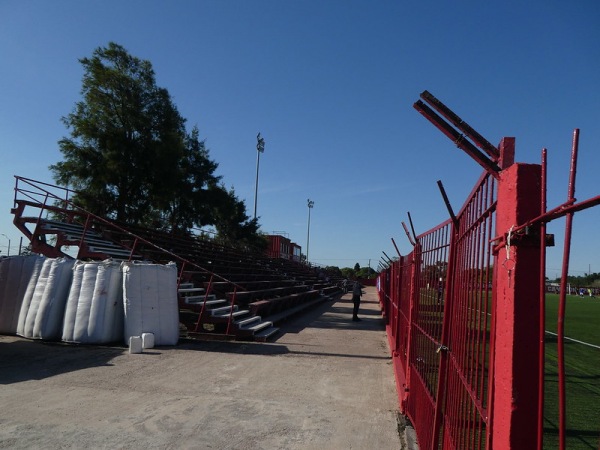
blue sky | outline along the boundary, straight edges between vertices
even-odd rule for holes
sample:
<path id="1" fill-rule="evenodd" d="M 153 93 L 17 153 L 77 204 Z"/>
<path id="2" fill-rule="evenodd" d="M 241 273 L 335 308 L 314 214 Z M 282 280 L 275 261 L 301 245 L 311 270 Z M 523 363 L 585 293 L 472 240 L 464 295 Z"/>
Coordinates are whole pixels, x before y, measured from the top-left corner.
<path id="1" fill-rule="evenodd" d="M 48 166 L 62 160 L 56 141 L 69 134 L 59 119 L 71 112 L 80 95 L 82 68 L 78 60 L 111 41 L 122 44 L 131 54 L 152 61 L 158 85 L 167 88 L 190 128 L 197 124 L 227 186 L 233 186 L 253 214 L 256 167 L 256 135 L 260 131 L 266 142 L 260 165 L 258 212 L 263 232 L 282 231 L 305 248 L 308 216 L 307 198 L 315 201 L 311 216 L 309 259 L 325 265 L 377 267 L 383 251 L 394 257 L 393 237 L 404 255 L 412 249 L 401 226 L 410 211 L 418 234 L 448 218 L 435 181 L 442 180 L 455 210 L 459 209 L 482 170 L 411 107 L 423 90 L 429 90 L 495 145 L 505 136 L 516 136 L 516 161 L 539 164 L 541 148 L 549 148 L 549 208 L 566 200 L 569 157 L 573 128 L 581 128 L 580 154 L 576 196 L 581 200 L 600 194 L 600 3 L 594 0 L 529 2 L 313 0 L 78 1 L 0 1 L 0 233 L 10 237 L 14 254 L 20 235 L 10 213 L 15 175 L 52 182 Z M 575 215 L 571 273 L 600 272 L 599 207 Z M 548 276 L 559 275 L 564 219 L 551 224 L 548 231 L 556 234 L 557 247 L 548 250 Z M 0 249 L 4 255 L 9 241 L 0 235 Z"/>

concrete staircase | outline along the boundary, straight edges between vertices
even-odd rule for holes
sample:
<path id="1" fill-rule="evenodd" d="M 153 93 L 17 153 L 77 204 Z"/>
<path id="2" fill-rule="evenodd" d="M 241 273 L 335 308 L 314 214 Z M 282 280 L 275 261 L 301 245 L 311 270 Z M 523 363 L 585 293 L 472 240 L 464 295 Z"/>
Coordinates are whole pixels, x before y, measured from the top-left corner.
<path id="1" fill-rule="evenodd" d="M 205 287 L 197 287 L 192 283 L 181 283 L 178 292 L 180 310 L 187 312 L 191 311 L 195 313 L 195 320 L 201 322 L 196 328 L 198 333 L 206 333 L 221 334 L 226 332 L 228 323 L 231 317 L 231 325 L 229 333 L 240 339 L 247 340 L 253 340 L 263 342 L 280 330 L 269 321 L 263 321 L 260 316 L 251 314 L 250 310 L 241 308 L 237 305 L 232 305 L 227 299 L 219 299 L 213 294 L 206 294 Z"/>

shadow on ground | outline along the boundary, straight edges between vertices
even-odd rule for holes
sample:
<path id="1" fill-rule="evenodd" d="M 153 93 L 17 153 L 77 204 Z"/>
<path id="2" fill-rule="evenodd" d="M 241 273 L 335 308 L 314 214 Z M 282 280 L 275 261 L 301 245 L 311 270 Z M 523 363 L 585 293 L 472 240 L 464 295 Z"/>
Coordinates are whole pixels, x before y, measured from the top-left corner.
<path id="1" fill-rule="evenodd" d="M 17 337 L 8 337 L 0 343 L 0 384 L 8 384 L 31 380 L 39 380 L 61 374 L 93 367 L 106 366 L 112 366 L 110 360 L 126 351 L 125 347 L 116 347 L 77 345 L 54 342 L 48 342 L 24 340 Z"/>

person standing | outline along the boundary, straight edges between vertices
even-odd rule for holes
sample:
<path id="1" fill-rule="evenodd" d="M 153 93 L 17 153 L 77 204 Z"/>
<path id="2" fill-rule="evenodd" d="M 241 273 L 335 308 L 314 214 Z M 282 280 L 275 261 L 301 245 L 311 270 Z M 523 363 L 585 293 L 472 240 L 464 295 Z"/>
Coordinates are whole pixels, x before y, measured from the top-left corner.
<path id="1" fill-rule="evenodd" d="M 352 298 L 353 302 L 353 315 L 352 320 L 355 321 L 360 321 L 361 319 L 357 316 L 360 304 L 362 291 L 362 287 L 360 283 L 356 280 L 354 283 L 353 288 Z"/>
<path id="2" fill-rule="evenodd" d="M 342 282 L 342 286 L 343 294 L 346 294 L 348 291 L 348 280 L 346 279 L 345 278 Z"/>

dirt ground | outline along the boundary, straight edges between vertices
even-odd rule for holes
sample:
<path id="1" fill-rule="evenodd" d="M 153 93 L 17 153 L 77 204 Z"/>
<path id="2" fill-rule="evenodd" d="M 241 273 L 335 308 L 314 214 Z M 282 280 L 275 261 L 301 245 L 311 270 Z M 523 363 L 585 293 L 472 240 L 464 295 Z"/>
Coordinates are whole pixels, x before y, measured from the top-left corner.
<path id="1" fill-rule="evenodd" d="M 361 307 L 362 322 L 350 321 L 352 305 L 348 294 L 336 302 L 329 301 L 310 312 L 284 324 L 274 342 L 266 343 L 212 341 L 182 342 L 177 347 L 162 347 L 131 355 L 123 346 L 82 346 L 31 341 L 13 336 L 0 336 L 0 448 L 179 449 L 400 449 L 397 416 L 398 403 L 387 341 L 374 288 L 367 288 Z"/>

